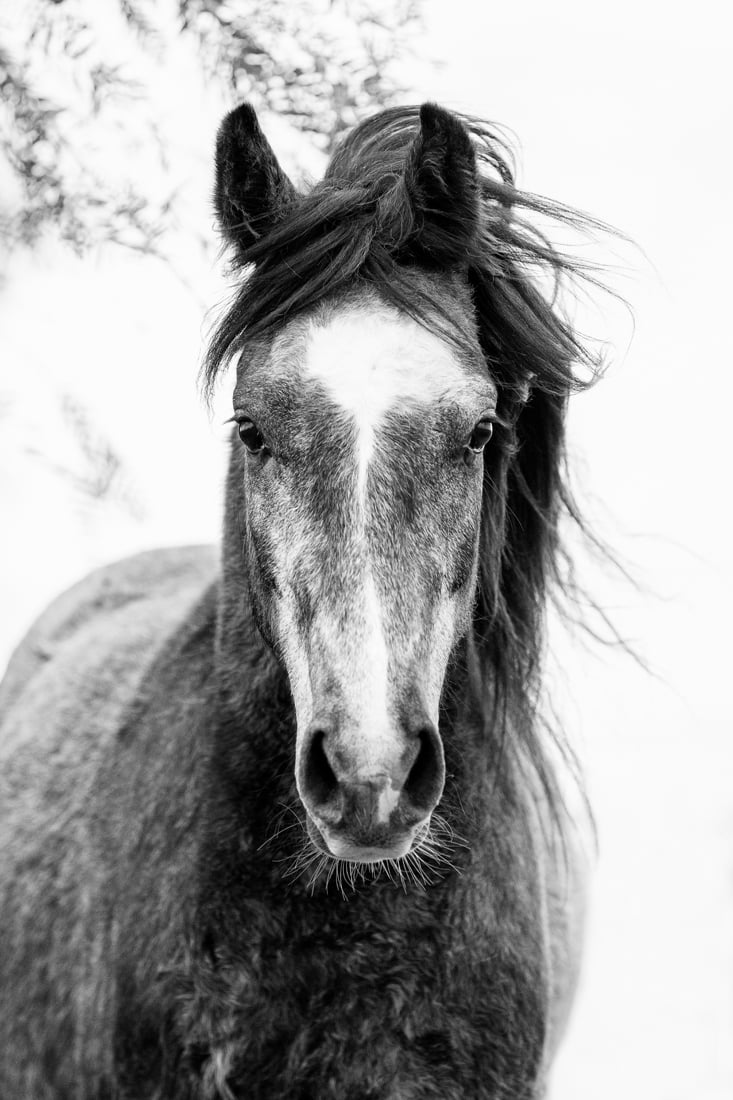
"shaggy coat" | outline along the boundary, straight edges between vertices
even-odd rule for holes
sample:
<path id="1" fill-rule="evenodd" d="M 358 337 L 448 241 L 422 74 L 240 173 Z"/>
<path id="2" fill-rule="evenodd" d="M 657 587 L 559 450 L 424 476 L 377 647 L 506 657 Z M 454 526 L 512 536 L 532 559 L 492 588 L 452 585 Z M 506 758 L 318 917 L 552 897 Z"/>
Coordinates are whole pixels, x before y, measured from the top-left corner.
<path id="1" fill-rule="evenodd" d="M 251 537 L 243 481 L 248 451 L 233 438 L 222 553 L 196 548 L 146 553 L 93 574 L 50 607 L 15 653 L 0 691 L 0 1097 L 40 1100 L 538 1100 L 567 1017 L 576 980 L 582 919 L 582 866 L 558 791 L 555 749 L 563 743 L 537 717 L 543 607 L 550 588 L 562 588 L 564 560 L 556 533 L 563 510 L 578 517 L 563 480 L 563 417 L 578 363 L 589 360 L 570 327 L 537 289 L 533 269 L 560 276 L 568 265 L 516 213 L 550 207 L 515 190 L 500 145 L 488 126 L 429 106 L 384 112 L 358 127 L 336 152 L 323 182 L 300 197 L 280 170 L 250 108 L 240 107 L 225 120 L 218 142 L 215 203 L 243 283 L 208 351 L 207 382 L 232 355 L 244 353 L 239 378 L 265 363 L 283 326 L 351 301 L 377 301 L 425 325 L 456 349 L 477 348 L 499 391 L 495 435 L 484 459 L 476 556 L 454 585 L 470 585 L 470 622 L 450 654 L 440 702 L 440 738 L 445 759 L 441 851 L 416 874 L 310 873 L 302 861 L 305 815 L 293 773 L 297 722 L 288 675 L 270 620 L 271 578 Z M 402 521 L 420 513 L 420 483 Z"/>

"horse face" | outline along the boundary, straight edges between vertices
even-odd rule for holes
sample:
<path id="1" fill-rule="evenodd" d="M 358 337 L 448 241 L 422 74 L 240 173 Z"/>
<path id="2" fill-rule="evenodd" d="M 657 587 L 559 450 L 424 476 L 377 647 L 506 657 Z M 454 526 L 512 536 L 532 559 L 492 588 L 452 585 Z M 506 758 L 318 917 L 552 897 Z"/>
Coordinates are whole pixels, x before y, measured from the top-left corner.
<path id="1" fill-rule="evenodd" d="M 366 301 L 339 306 L 291 323 L 267 350 L 242 365 L 233 404 L 244 446 L 244 510 L 250 586 L 259 623 L 286 666 L 297 715 L 296 778 L 312 841 L 331 856 L 364 862 L 403 856 L 421 840 L 444 787 L 444 761 L 438 726 L 439 703 L 450 654 L 469 624 L 475 588 L 484 445 L 488 445 L 497 394 L 479 354 L 459 356 L 447 343 L 370 295 Z"/>

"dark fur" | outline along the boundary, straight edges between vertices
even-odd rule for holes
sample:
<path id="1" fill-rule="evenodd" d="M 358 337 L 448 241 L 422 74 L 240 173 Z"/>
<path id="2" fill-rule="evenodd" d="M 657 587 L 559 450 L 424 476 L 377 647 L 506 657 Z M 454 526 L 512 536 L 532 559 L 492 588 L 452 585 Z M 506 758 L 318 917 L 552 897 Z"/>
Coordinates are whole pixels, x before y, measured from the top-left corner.
<path id="1" fill-rule="evenodd" d="M 357 128 L 336 153 L 323 182 L 299 199 L 283 176 L 247 108 L 229 117 L 219 138 L 216 206 L 239 265 L 257 264 L 214 337 L 206 367 L 210 384 L 224 359 L 253 340 L 267 341 L 292 317 L 336 296 L 370 289 L 461 345 L 446 285 L 470 290 L 482 350 L 500 389 L 500 430 L 485 463 L 479 584 L 473 626 L 451 663 L 440 720 L 448 773 L 441 812 L 466 841 L 451 852 L 455 867 L 405 891 L 386 879 L 357 884 L 346 896 L 287 873 L 300 842 L 302 817 L 293 782 L 294 717 L 284 670 L 256 629 L 245 575 L 253 550 L 243 545 L 237 497 L 244 451 L 233 445 L 221 570 L 202 551 L 147 555 L 94 576 L 48 611 L 15 656 L 3 689 L 3 813 L 0 1038 L 0 1096 L 27 1098 L 266 1098 L 270 1100 L 520 1100 L 539 1097 L 570 1000 L 577 962 L 577 865 L 535 713 L 543 612 L 548 587 L 562 580 L 558 525 L 563 509 L 577 515 L 563 480 L 563 412 L 586 353 L 530 276 L 539 265 L 560 276 L 568 265 L 517 218 L 516 209 L 548 211 L 548 204 L 515 192 L 502 151 L 486 125 L 428 107 L 387 111 Z M 569 847 L 561 860 L 555 829 Z M 403 508 L 415 508 L 406 484 Z"/>

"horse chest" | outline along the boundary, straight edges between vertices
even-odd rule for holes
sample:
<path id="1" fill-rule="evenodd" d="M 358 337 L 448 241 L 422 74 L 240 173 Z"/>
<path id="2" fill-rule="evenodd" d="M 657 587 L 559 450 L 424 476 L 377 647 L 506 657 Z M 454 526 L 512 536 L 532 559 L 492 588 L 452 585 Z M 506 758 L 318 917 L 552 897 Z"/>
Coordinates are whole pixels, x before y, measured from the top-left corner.
<path id="1" fill-rule="evenodd" d="M 506 951 L 489 928 L 460 929 L 426 923 L 423 915 L 415 924 L 367 926 L 354 922 L 347 936 L 343 921 L 326 922 L 318 928 L 302 928 L 285 939 L 265 935 L 250 943 L 246 958 L 221 964 L 200 986 L 189 1019 L 193 1024 L 187 1047 L 196 1054 L 201 1097 L 334 1100 L 417 1100 L 532 1096 L 543 1043 L 542 983 L 537 960 Z"/>

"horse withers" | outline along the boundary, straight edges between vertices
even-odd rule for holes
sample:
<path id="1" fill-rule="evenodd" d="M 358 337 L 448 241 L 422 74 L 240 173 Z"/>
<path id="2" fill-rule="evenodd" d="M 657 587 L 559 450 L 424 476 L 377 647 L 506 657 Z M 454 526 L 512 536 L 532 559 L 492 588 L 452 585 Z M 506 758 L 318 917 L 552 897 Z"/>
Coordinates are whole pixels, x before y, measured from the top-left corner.
<path id="1" fill-rule="evenodd" d="M 199 548 L 148 553 L 98 571 L 51 605 L 13 656 L 2 690 L 2 812 L 0 952 L 0 1096 L 17 1098 L 231 1100 L 522 1100 L 542 1096 L 576 983 L 582 918 L 583 868 L 560 790 L 561 735 L 539 717 L 544 600 L 563 583 L 559 523 L 577 512 L 564 480 L 564 407 L 591 358 L 544 288 L 569 265 L 531 226 L 532 213 L 568 218 L 567 211 L 516 190 L 500 140 L 487 124 L 428 105 L 384 111 L 356 127 L 338 147 L 321 182 L 302 195 L 288 181 L 247 105 L 228 114 L 217 137 L 215 206 L 238 280 L 236 294 L 212 337 L 204 368 L 209 390 L 226 364 L 237 362 L 222 554 Z"/>

